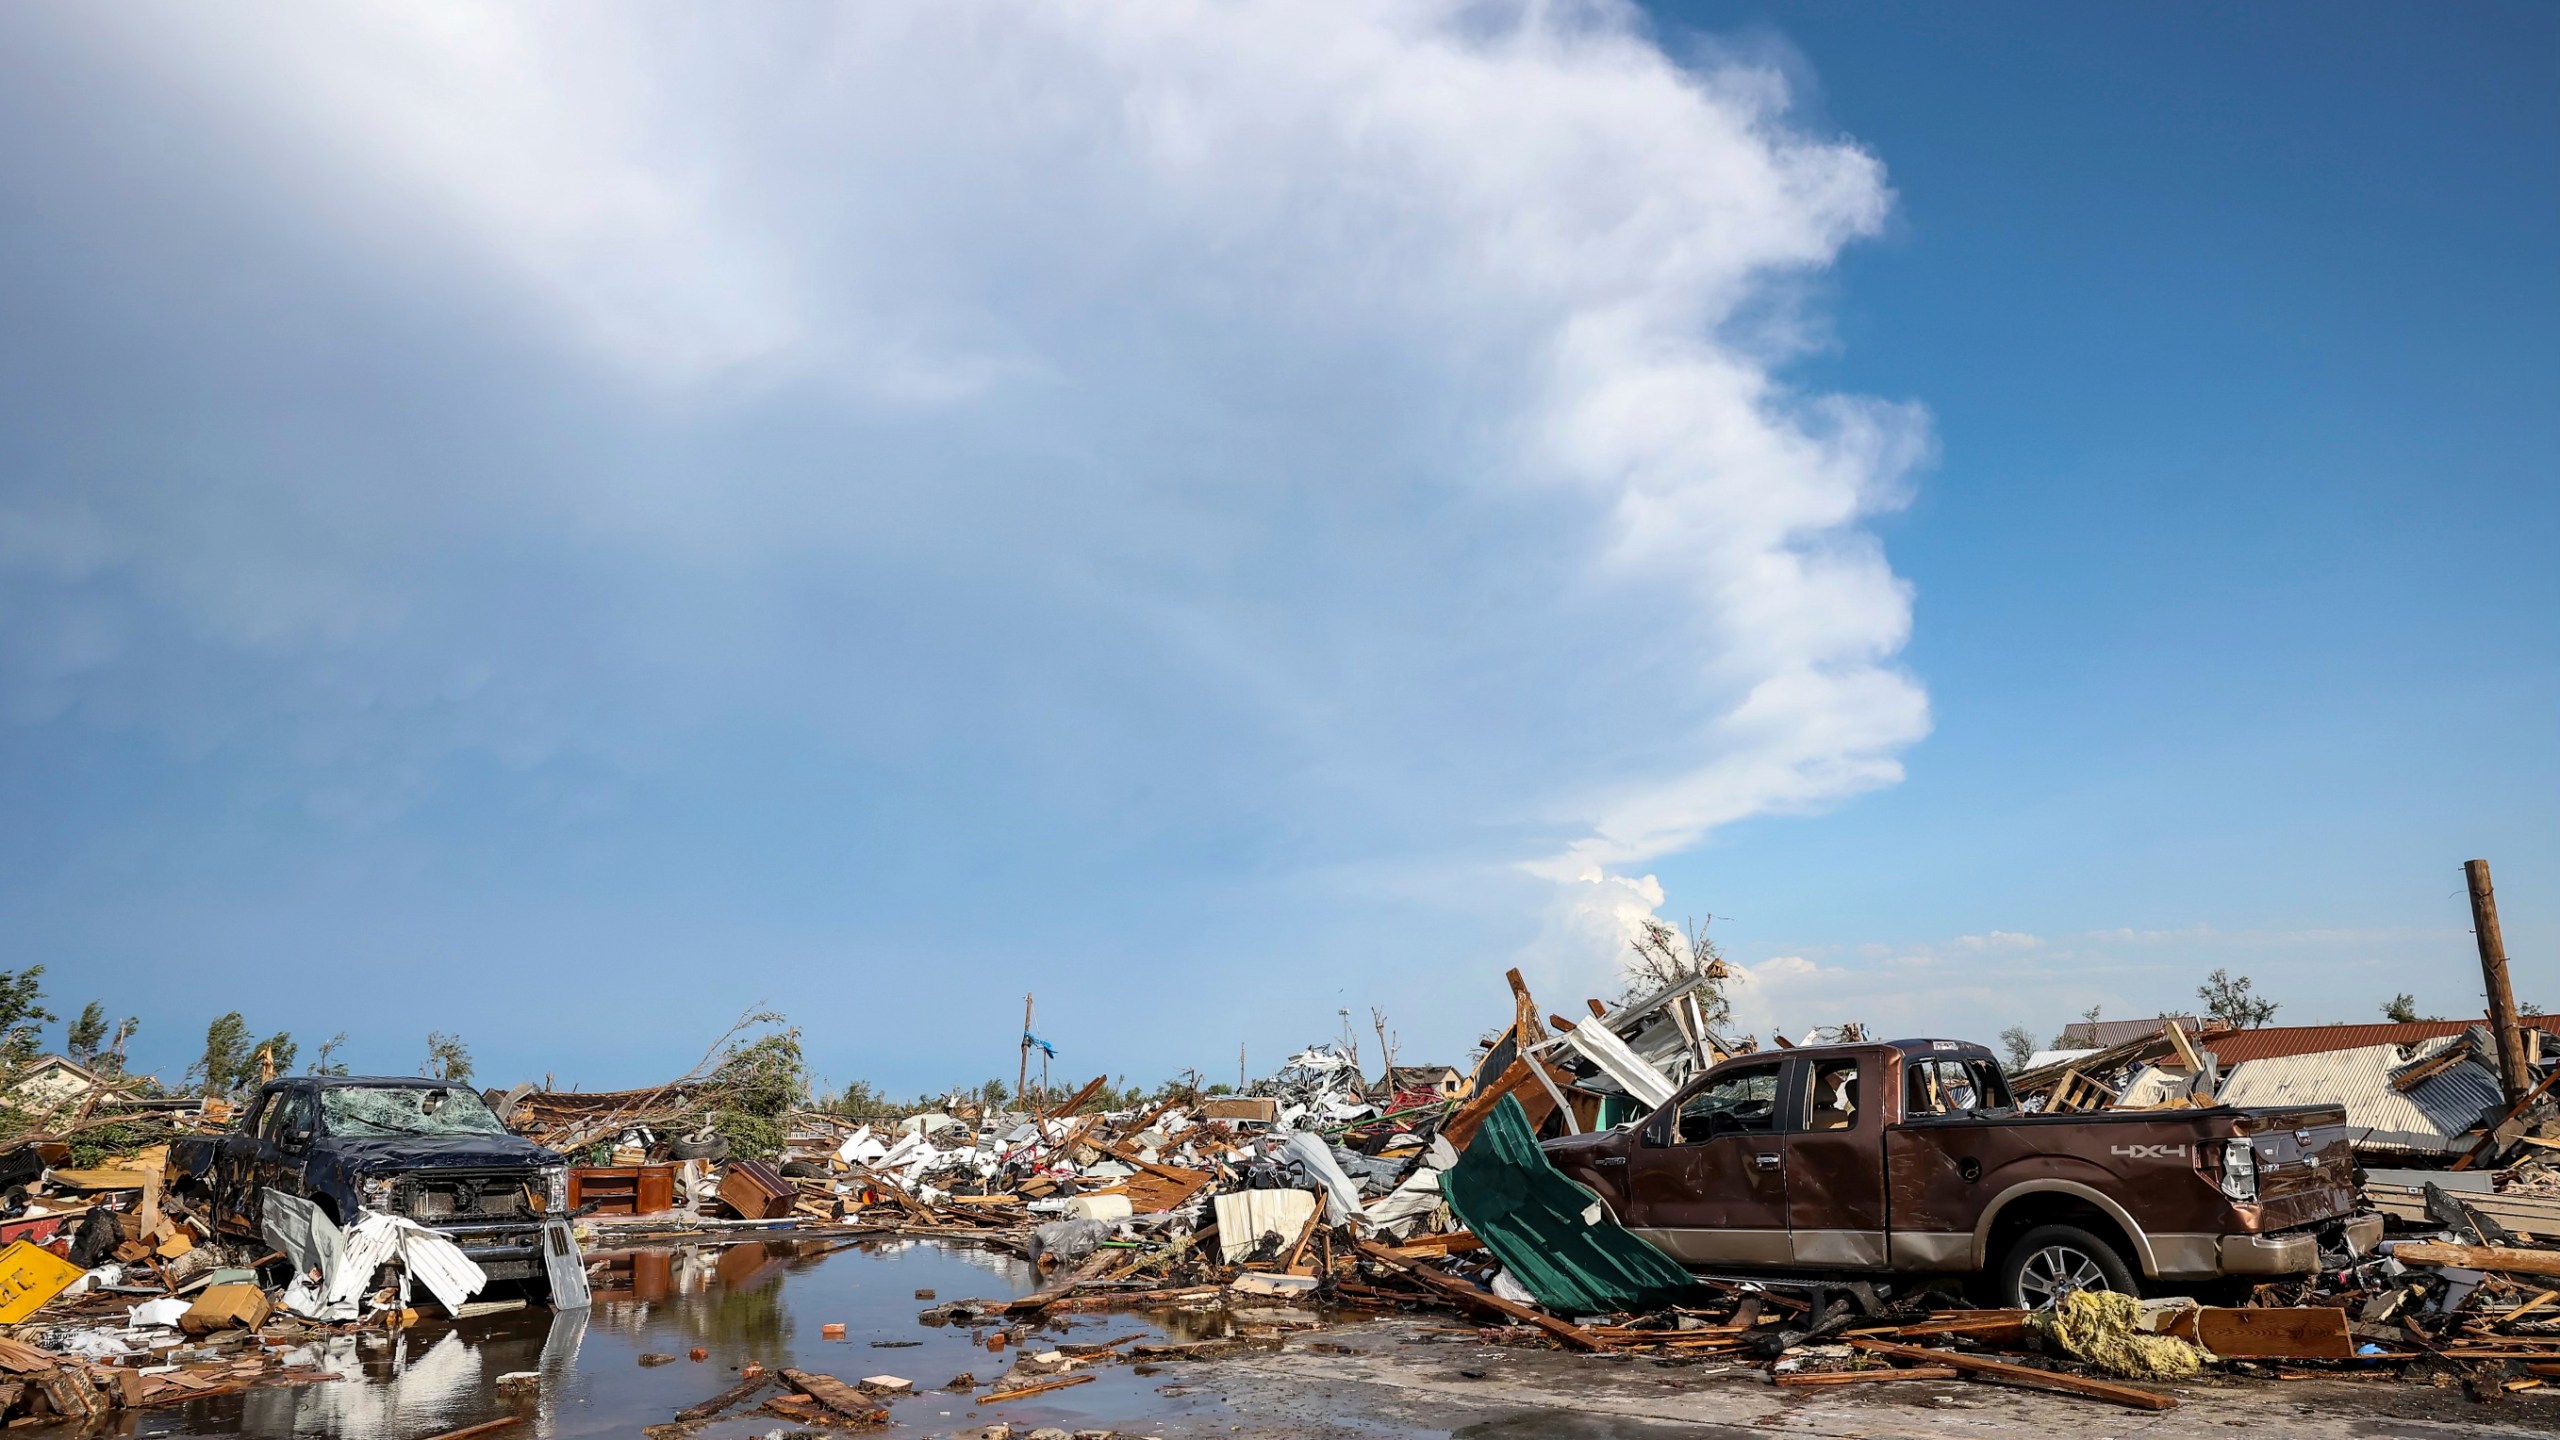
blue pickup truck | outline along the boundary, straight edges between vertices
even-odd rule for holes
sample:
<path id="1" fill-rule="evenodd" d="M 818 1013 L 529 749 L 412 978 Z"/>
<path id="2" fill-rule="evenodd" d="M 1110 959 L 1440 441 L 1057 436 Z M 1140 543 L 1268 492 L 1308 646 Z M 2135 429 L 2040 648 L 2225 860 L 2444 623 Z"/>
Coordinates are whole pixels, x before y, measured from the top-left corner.
<path id="1" fill-rule="evenodd" d="M 227 1133 L 184 1137 L 172 1144 L 168 1166 L 177 1192 L 224 1236 L 260 1237 L 262 1197 L 270 1188 L 308 1199 L 340 1225 L 351 1224 L 363 1209 L 404 1216 L 449 1237 L 493 1279 L 544 1282 L 543 1222 L 566 1215 L 566 1158 L 509 1132 L 479 1095 L 463 1084 L 410 1077 L 290 1077 L 264 1084 Z"/>

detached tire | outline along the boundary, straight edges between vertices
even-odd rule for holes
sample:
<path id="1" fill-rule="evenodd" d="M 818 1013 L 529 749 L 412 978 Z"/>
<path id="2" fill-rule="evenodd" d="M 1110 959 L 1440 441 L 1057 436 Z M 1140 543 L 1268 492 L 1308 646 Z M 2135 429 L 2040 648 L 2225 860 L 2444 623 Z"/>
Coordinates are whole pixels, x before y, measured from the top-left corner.
<path id="1" fill-rule="evenodd" d="M 2074 1290 L 2112 1291 L 2138 1297 L 2141 1291 L 2130 1266 L 2110 1243 L 2078 1227 L 2057 1224 L 2035 1227 L 2017 1239 L 2003 1257 L 1994 1277 L 1995 1294 L 2002 1307 L 2033 1310 L 2050 1308 L 2064 1294 Z"/>
<path id="2" fill-rule="evenodd" d="M 728 1158 L 729 1148 L 725 1138 L 714 1136 L 700 1139 L 688 1138 L 671 1141 L 668 1146 L 670 1155 L 677 1161 L 696 1160 L 718 1161 Z"/>

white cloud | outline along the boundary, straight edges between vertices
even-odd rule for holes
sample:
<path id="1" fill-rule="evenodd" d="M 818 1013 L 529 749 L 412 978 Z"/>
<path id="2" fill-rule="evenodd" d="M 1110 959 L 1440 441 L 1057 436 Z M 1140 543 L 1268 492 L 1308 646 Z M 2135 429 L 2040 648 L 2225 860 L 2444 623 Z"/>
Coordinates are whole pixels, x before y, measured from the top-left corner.
<path id="1" fill-rule="evenodd" d="M 628 432 L 556 435 L 525 421 L 531 455 L 117 483 L 104 502 L 125 530 L 73 550 L 133 555 L 135 604 L 183 608 L 193 644 L 316 656 L 355 673 L 249 687 L 358 728 L 417 722 L 446 744 L 537 756 L 660 712 L 786 711 L 882 746 L 1037 709 L 1043 746 L 1086 735 L 1074 782 L 1122 792 L 1173 765 L 1152 726 L 1182 724 L 1192 792 L 1332 835 L 1316 849 L 1497 854 L 1556 883 L 1548 940 L 1591 968 L 1663 897 L 1637 869 L 1747 815 L 1810 811 L 1901 778 L 1898 755 L 1928 731 L 1926 696 L 1896 665 L 1912 603 L 1863 521 L 1901 503 L 1930 438 L 1910 406 L 1793 391 L 1779 375 L 1801 330 L 1766 316 L 1890 210 L 1881 163 L 1850 141 L 1794 129 L 1774 73 L 1674 64 L 1627 3 L 952 3 L 726 9 L 377 3 L 321 6 L 140 7 L 89 16 L 115 58 L 180 97 L 249 179 L 234 200 L 297 232 L 320 226 L 389 290 L 474 298 L 471 326 L 521 325 L 557 364 L 539 378 Z M 1001 635 L 922 638 L 917 683 L 882 685 L 867 654 L 815 662 L 791 651 L 806 575 L 896 575 L 921 621 L 999 603 Z M 582 604 L 475 612 L 472 554 L 566 556 Z M 161 484 L 237 522 L 239 545 L 182 544 Z M 648 577 L 632 593 L 718 587 L 671 624 L 588 569 L 617 563 Z M 1039 626 L 1051 618 L 1103 654 L 1069 658 Z M 1116 713 L 1162 691 L 1169 721 Z M 313 751 L 378 757 L 371 734 Z"/>

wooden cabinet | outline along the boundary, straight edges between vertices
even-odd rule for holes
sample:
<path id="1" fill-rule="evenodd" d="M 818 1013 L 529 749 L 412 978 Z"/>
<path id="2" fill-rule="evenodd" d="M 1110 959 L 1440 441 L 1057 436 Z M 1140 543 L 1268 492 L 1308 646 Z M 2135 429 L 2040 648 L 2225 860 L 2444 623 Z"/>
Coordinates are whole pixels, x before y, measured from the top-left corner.
<path id="1" fill-rule="evenodd" d="M 573 1213 L 582 1210 L 590 1200 L 597 1203 L 596 1213 L 611 1215 L 647 1215 L 673 1210 L 676 1165 L 646 1164 L 636 1166 L 572 1167 L 568 1174 L 568 1203 Z"/>

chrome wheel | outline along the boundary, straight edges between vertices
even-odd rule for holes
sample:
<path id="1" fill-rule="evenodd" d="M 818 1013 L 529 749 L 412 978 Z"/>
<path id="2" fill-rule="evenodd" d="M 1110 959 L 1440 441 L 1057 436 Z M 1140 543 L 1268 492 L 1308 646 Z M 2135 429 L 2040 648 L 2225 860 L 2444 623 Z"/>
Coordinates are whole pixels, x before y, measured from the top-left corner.
<path id="1" fill-rule="evenodd" d="M 2106 1291 L 2113 1288 L 2097 1261 L 2085 1251 L 2057 1243 L 2036 1250 L 2027 1257 L 2018 1276 L 2017 1289 L 2027 1309 L 2049 1309 L 2065 1295 L 2074 1291 Z"/>

